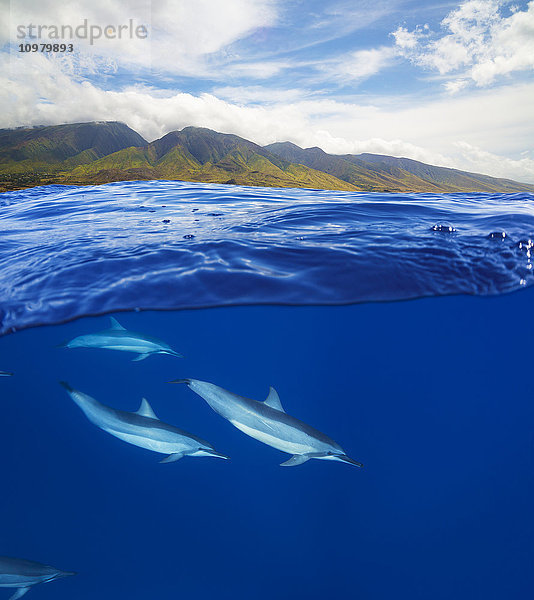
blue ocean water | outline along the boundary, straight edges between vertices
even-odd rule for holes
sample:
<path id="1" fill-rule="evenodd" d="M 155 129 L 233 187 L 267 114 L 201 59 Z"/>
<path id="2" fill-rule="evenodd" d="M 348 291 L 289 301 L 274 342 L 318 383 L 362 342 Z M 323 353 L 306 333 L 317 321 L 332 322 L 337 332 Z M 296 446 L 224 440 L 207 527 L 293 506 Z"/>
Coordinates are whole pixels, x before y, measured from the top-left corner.
<path id="1" fill-rule="evenodd" d="M 0 196 L 0 309 L 1 313 L 0 368 L 15 375 L 1 378 L 3 482 L 0 554 L 28 558 L 77 572 L 78 576 L 36 587 L 28 598 L 59 598 L 285 598 L 528 599 L 534 586 L 534 412 L 532 380 L 533 300 L 530 248 L 534 230 L 534 197 L 526 195 L 388 195 L 245 188 L 171 182 L 132 182 L 92 188 L 39 188 Z M 317 459 L 287 470 L 279 466 L 288 456 L 237 431 L 188 388 L 166 383 L 186 376 L 210 381 L 244 396 L 264 400 L 271 384 L 278 390 L 285 410 L 334 438 L 364 469 Z M 58 384 L 61 379 L 112 407 L 135 412 L 145 396 L 161 419 L 206 439 L 232 459 L 186 458 L 172 464 L 157 464 L 162 456 L 124 443 L 93 426 Z M 120 351 L 57 348 L 66 339 L 107 328 L 110 310 L 125 327 L 161 338 L 186 357 L 152 356 L 138 363 Z"/>
<path id="2" fill-rule="evenodd" d="M 391 301 L 427 296 L 461 294 L 487 295 L 512 291 L 534 283 L 531 257 L 534 222 L 533 194 L 385 194 L 273 188 L 258 188 L 166 181 L 118 183 L 95 187 L 49 186 L 1 194 L 0 201 L 0 334 L 33 325 L 57 323 L 82 316 L 131 309 L 174 309 L 245 304 L 339 304 L 366 301 Z"/>

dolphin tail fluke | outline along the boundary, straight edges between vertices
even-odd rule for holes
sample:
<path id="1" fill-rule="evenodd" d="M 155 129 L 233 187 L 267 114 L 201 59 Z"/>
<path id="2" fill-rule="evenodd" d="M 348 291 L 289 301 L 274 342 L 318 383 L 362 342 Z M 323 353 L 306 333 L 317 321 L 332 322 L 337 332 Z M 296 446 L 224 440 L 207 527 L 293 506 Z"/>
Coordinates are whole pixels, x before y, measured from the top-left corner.
<path id="1" fill-rule="evenodd" d="M 179 452 L 181 453 L 174 453 L 167 456 L 160 461 L 161 464 L 163 464 L 175 462 L 183 458 L 184 454 L 185 453 Z"/>
<path id="2" fill-rule="evenodd" d="M 167 383 L 180 384 L 185 384 L 189 385 L 190 384 L 192 380 L 187 378 L 185 379 L 178 379 L 170 381 Z"/>
<path id="3" fill-rule="evenodd" d="M 293 466 L 297 466 L 302 464 L 308 461 L 311 457 L 307 455 L 293 455 L 290 459 L 282 463 L 281 464 L 280 466 L 288 467 Z"/>
<path id="4" fill-rule="evenodd" d="M 29 587 L 21 587 L 23 588 L 18 588 L 16 592 L 8 599 L 10 600 L 16 600 L 20 598 L 26 594 L 31 588 Z"/>

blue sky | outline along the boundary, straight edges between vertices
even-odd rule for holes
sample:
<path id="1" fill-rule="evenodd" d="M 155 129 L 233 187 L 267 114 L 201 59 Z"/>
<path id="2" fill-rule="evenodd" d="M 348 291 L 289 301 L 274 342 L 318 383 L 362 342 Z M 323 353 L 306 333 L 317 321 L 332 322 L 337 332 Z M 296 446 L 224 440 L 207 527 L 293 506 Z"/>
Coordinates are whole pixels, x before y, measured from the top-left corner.
<path id="1" fill-rule="evenodd" d="M 339 63 L 347 60 L 351 53 L 392 46 L 393 41 L 392 32 L 402 25 L 414 27 L 421 22 L 436 22 L 443 13 L 443 4 L 433 6 L 430 2 L 423 6 L 421 2 L 404 2 L 397 0 L 378 2 L 363 0 L 359 2 L 335 2 L 299 1 L 282 5 L 276 22 L 270 27 L 262 28 L 230 46 L 230 53 L 242 59 L 229 60 L 229 65 L 238 65 L 244 61 L 266 65 L 280 63 L 281 67 L 273 76 L 262 78 L 261 85 L 274 88 L 293 89 L 297 87 L 322 97 L 339 97 L 344 99 L 361 94 L 397 94 L 423 87 L 417 77 L 409 77 L 413 70 L 407 62 L 400 61 L 395 65 L 393 61 L 383 70 L 380 77 L 359 78 L 343 77 L 333 77 L 333 71 Z M 248 85 L 251 78 L 235 76 L 228 79 L 235 85 Z M 191 85 L 198 85 L 202 91 L 210 91 L 211 81 L 192 80 Z"/>
<path id="2" fill-rule="evenodd" d="M 534 182 L 534 79 L 534 1 L 470 0 L 455 2 L 400 0 L 323 1 L 231 0 L 131 0 L 74 0 L 64 7 L 59 1 L 0 0 L 3 14 L 3 69 L 1 126 L 100 120 L 123 120 L 150 140 L 190 124 L 241 135 L 261 144 L 289 140 L 303 146 L 319 146 L 332 153 L 375 152 L 418 159 L 427 162 Z M 92 45 L 82 39 L 72 40 L 76 51 L 67 55 L 18 52 L 17 26 L 33 24 L 79 25 L 83 19 L 102 27 L 133 21 L 148 26 L 148 39 L 117 40 L 97 39 Z"/>

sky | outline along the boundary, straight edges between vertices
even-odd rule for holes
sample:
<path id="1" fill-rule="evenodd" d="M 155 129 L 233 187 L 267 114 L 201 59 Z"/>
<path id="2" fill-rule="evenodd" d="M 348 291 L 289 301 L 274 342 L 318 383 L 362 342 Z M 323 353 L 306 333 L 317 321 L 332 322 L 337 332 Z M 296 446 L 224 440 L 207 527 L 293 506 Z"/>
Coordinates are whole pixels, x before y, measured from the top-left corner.
<path id="1" fill-rule="evenodd" d="M 534 1 L 482 0 L 451 1 L 441 0 L 223 0 L 72 0 L 66 5 L 54 0 L 0 0 L 0 128 L 97 120 L 122 120 L 150 141 L 188 125 L 201 126 L 242 136 L 262 145 L 287 140 L 304 147 L 318 146 L 333 154 L 370 152 L 407 157 L 429 163 L 534 183 Z M 19 43 L 72 43 L 73 52 L 19 52 Z M 88 37 L 49 39 L 54 27 L 83 25 L 86 18 Z M 130 24 L 146 33 L 128 38 L 126 28 L 118 39 L 118 26 Z M 42 25 L 40 37 L 29 38 L 38 25 Z M 96 39 L 88 40 L 91 26 Z"/>

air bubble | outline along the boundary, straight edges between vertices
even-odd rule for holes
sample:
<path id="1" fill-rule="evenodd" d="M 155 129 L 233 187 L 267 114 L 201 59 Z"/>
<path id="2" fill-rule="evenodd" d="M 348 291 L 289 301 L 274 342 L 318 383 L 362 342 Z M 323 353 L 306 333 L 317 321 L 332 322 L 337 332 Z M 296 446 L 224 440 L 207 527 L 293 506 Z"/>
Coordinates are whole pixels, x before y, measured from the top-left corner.
<path id="1" fill-rule="evenodd" d="M 528 239 L 529 240 L 521 240 L 518 244 L 518 248 L 521 250 L 525 251 L 526 258 L 530 260 L 532 252 L 532 248 L 534 247 L 534 244 L 532 240 Z"/>
<path id="2" fill-rule="evenodd" d="M 431 230 L 433 231 L 447 233 L 453 233 L 457 231 L 455 227 L 448 223 L 444 223 L 440 224 L 436 224 L 432 226 Z"/>

